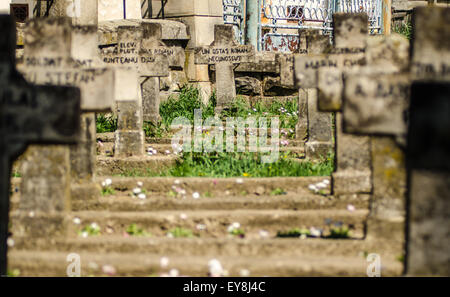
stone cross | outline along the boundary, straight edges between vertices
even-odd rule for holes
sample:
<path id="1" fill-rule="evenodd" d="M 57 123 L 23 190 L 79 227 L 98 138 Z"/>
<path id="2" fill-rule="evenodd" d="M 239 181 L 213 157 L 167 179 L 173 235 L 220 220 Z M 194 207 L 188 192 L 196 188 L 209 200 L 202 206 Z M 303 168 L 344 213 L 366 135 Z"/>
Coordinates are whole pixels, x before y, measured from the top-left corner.
<path id="1" fill-rule="evenodd" d="M 316 114 L 316 121 L 312 123 L 308 122 L 308 125 L 314 124 L 317 129 L 309 128 L 310 136 L 306 145 L 306 155 L 313 155 L 315 150 L 319 152 L 319 156 L 325 156 L 332 146 L 331 116 L 330 111 L 340 111 L 331 100 L 332 104 L 328 101 L 324 104 L 324 93 L 327 96 L 335 90 L 333 80 L 340 81 L 343 70 L 358 69 L 366 64 L 365 52 L 368 29 L 368 18 L 366 14 L 357 14 L 335 13 L 333 17 L 334 33 L 334 42 L 333 47 L 328 47 L 321 54 L 295 56 L 295 83 L 300 87 L 307 88 L 311 94 L 314 105 L 308 109 L 308 114 Z M 336 172 L 333 173 L 333 190 L 336 195 L 341 195 L 357 193 L 369 193 L 371 189 L 370 174 L 369 138 L 342 134 L 341 114 L 336 114 L 336 141 L 335 156 L 337 160 Z M 339 91 L 336 96 L 340 99 L 341 94 Z M 325 70 L 326 76 L 321 75 Z M 323 84 L 323 78 L 327 81 Z M 323 109 L 323 105 L 329 105 Z M 320 88 L 321 84 L 325 87 Z"/>
<path id="2" fill-rule="evenodd" d="M 322 95 L 318 86 L 318 76 L 319 70 L 326 69 L 333 73 L 346 69 L 357 68 L 365 64 L 365 40 L 367 37 L 368 18 L 366 14 L 354 14 L 334 13 L 333 20 L 335 35 L 333 47 L 325 46 L 320 47 L 312 54 L 303 55 L 299 54 L 295 55 L 294 62 L 295 74 L 294 72 L 295 84 L 306 92 L 308 97 L 308 139 L 305 145 L 306 156 L 312 158 L 326 157 L 327 153 L 332 149 L 331 113 L 323 111 L 331 111 L 329 110 L 319 110 Z M 343 167 L 353 166 L 344 162 L 345 158 L 341 158 Z M 350 152 L 347 148 L 341 152 Z M 339 134 L 339 124 L 337 124 L 337 129 Z M 319 42 L 316 44 L 321 44 L 324 42 Z M 339 143 L 335 145 L 339 148 Z M 340 141 L 338 137 L 336 141 Z"/>
<path id="3" fill-rule="evenodd" d="M 405 73 L 409 67 L 405 67 L 404 58 L 382 49 L 384 56 L 392 57 L 391 66 L 381 63 L 384 69 L 397 69 L 397 71 L 371 71 L 347 75 L 344 81 L 344 96 L 343 109 L 346 131 L 363 134 L 375 135 L 372 139 L 372 159 L 374 189 L 368 225 L 369 236 L 375 229 L 378 241 L 382 234 L 402 247 L 406 246 L 406 274 L 411 275 L 449 275 L 449 258 L 450 234 L 448 219 L 450 209 L 448 195 L 450 180 L 450 166 L 448 138 L 450 131 L 449 115 L 450 111 L 450 78 L 447 71 L 450 48 L 443 40 L 450 40 L 448 21 L 449 8 L 416 8 L 413 15 L 413 36 L 411 52 L 411 73 Z M 406 165 L 404 154 L 406 145 Z M 388 38 L 384 43 L 389 46 Z M 381 49 L 387 46 L 376 46 Z M 404 229 L 404 221 L 408 227 Z"/>
<path id="4" fill-rule="evenodd" d="M 69 202 L 70 192 L 66 189 L 72 189 L 75 194 L 83 189 L 74 185 L 83 184 L 85 200 L 99 193 L 94 184 L 96 157 L 95 120 L 94 111 L 107 111 L 111 110 L 115 95 L 114 91 L 115 77 L 114 70 L 105 67 L 99 58 L 97 26 L 73 26 L 70 18 L 37 18 L 29 21 L 25 30 L 23 63 L 20 69 L 29 82 L 47 85 L 78 86 L 81 91 L 81 105 L 82 111 L 80 141 L 75 145 L 69 147 L 63 146 L 31 146 L 24 158 L 22 170 L 22 201 L 20 205 L 20 210 L 37 209 L 36 200 L 45 197 L 55 197 L 55 201 L 66 197 Z M 54 182 L 50 183 L 39 182 L 43 179 L 50 179 L 50 175 Z M 68 163 L 62 162 L 54 156 L 59 155 Z M 52 184 L 61 186 L 56 189 L 52 188 Z M 52 176 L 51 172 L 59 172 Z M 85 190 L 90 187 L 89 193 Z M 43 174 L 48 171 L 48 175 Z"/>
<path id="5" fill-rule="evenodd" d="M 280 82 L 283 86 L 290 87 L 295 87 L 294 74 L 294 56 L 318 54 L 323 53 L 326 49 L 330 47 L 330 41 L 329 37 L 325 35 L 321 35 L 319 30 L 303 29 L 299 30 L 300 42 L 300 47 L 297 53 L 288 53 L 278 54 L 277 58 L 280 68 Z M 299 88 L 298 109 L 298 122 L 296 126 L 296 139 L 306 140 L 310 134 L 314 138 L 315 123 L 320 124 L 322 123 L 312 120 L 317 119 L 317 115 L 324 115 L 317 112 L 317 104 L 314 104 L 314 90 Z M 308 102 L 308 94 L 310 94 L 311 99 Z M 311 120 L 307 119 L 309 114 L 311 116 Z"/>
<path id="6" fill-rule="evenodd" d="M 15 22 L 8 16 L 0 16 L 0 29 L 2 33 L 0 37 L 0 161 L 0 213 L 0 275 L 5 276 L 7 272 L 7 244 L 9 213 L 9 193 L 11 169 L 11 162 L 23 152 L 29 143 L 74 143 L 77 139 L 79 127 L 80 103 L 80 92 L 77 88 L 65 87 L 49 87 L 45 86 L 37 87 L 28 84 L 15 69 Z"/>
<path id="7" fill-rule="evenodd" d="M 214 30 L 214 40 L 210 46 L 197 48 L 195 50 L 195 64 L 204 64 L 215 65 L 216 81 L 216 99 L 217 97 L 216 113 L 220 113 L 225 107 L 235 99 L 236 95 L 234 72 L 234 65 L 246 62 L 252 62 L 254 58 L 255 54 L 253 46 L 249 45 L 239 45 L 236 41 L 233 26 L 229 25 L 215 25 Z"/>
<path id="8" fill-rule="evenodd" d="M 450 199 L 449 195 L 450 187 L 450 160 L 449 156 L 450 114 L 450 8 L 438 7 L 423 7 L 414 9 L 413 18 L 413 34 L 411 54 L 412 77 L 416 80 L 411 87 L 410 119 L 407 150 L 409 207 L 408 212 L 408 224 L 406 266 L 406 273 L 410 275 L 437 275 L 446 276 L 450 275 L 450 256 L 449 252 L 450 242 Z"/>
<path id="9" fill-rule="evenodd" d="M 133 81 L 139 76 L 143 78 L 143 82 L 145 90 L 152 89 L 154 98 L 149 99 L 156 105 L 159 98 L 159 77 L 165 76 L 169 76 L 169 60 L 161 45 L 158 41 L 161 35 L 161 27 L 156 24 L 148 24 L 148 26 L 119 26 L 118 31 L 118 43 L 112 47 L 102 48 L 102 53 L 103 61 L 111 66 L 117 67 L 123 69 L 125 66 L 129 70 L 121 70 L 123 81 L 118 80 L 120 91 L 123 96 L 116 98 L 118 110 L 118 128 L 115 135 L 115 156 L 129 157 L 132 156 L 140 156 L 144 154 L 144 145 L 145 139 L 143 129 L 143 123 L 142 90 L 139 80 Z M 131 74 L 130 69 L 136 71 L 136 74 Z M 156 108 L 153 107 L 154 114 Z"/>
<path id="10" fill-rule="evenodd" d="M 161 24 L 153 23 L 142 23 L 143 33 L 142 48 L 144 48 L 148 54 L 155 56 L 166 56 L 168 60 L 168 65 L 165 64 L 161 66 L 166 68 L 168 73 L 163 72 L 156 76 L 146 76 L 141 79 L 142 83 L 141 82 L 143 102 L 143 120 L 156 124 L 160 119 L 159 111 L 160 103 L 160 77 L 169 75 L 169 67 L 173 68 L 182 69 L 184 68 L 185 60 L 185 51 L 180 47 L 168 46 L 161 40 L 162 34 L 162 28 Z"/>

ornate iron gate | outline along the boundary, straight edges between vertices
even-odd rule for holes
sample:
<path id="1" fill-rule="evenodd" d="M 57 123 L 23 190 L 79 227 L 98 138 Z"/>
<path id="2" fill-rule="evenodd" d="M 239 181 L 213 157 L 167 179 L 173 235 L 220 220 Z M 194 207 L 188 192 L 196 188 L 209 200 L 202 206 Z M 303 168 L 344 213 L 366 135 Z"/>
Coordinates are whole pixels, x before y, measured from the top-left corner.
<path id="1" fill-rule="evenodd" d="M 244 44 L 244 6 L 245 0 L 222 0 L 223 4 L 223 16 L 225 24 L 230 24 L 234 26 L 237 40 L 242 44 Z"/>
<path id="2" fill-rule="evenodd" d="M 299 42 L 298 30 L 307 28 L 321 30 L 326 34 L 332 35 L 332 15 L 336 12 L 364 12 L 368 14 L 369 18 L 369 29 L 371 34 L 378 34 L 382 33 L 382 0 L 250 0 L 258 3 L 257 7 L 261 9 L 260 13 L 257 12 L 259 18 L 257 32 L 253 32 L 258 35 L 258 41 L 257 45 L 258 50 L 269 51 L 292 52 L 299 48 Z M 245 39 L 244 32 L 245 22 L 244 12 L 246 7 L 245 0 L 223 0 L 224 23 L 233 25 L 236 29 L 238 39 L 242 44 Z"/>
<path id="3" fill-rule="evenodd" d="M 332 15 L 336 12 L 352 12 L 350 13 L 364 12 L 368 14 L 369 20 L 369 29 L 371 34 L 378 34 L 382 32 L 382 0 L 263 0 L 262 10 L 263 14 L 261 24 L 261 44 L 258 48 L 267 51 L 272 51 L 291 52 L 298 48 L 299 42 L 298 29 L 308 28 L 321 30 L 326 34 L 332 34 Z"/>

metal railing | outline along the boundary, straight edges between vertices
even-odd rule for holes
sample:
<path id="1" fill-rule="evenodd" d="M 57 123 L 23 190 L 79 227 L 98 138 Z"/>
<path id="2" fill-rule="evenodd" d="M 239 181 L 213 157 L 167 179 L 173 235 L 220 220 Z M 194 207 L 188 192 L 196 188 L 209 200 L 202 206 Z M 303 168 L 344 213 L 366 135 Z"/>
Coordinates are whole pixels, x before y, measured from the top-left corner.
<path id="1" fill-rule="evenodd" d="M 374 34 L 382 33 L 382 0 L 252 0 L 258 3 L 257 7 L 261 7 L 258 31 L 258 50 L 271 51 L 291 52 L 298 48 L 299 42 L 298 29 L 315 29 L 320 30 L 325 34 L 332 35 L 332 15 L 336 12 L 344 12 L 351 13 L 364 12 L 368 14 L 369 22 L 369 33 Z M 223 0 L 223 15 L 225 24 L 231 24 L 236 28 L 238 40 L 243 44 L 244 38 L 244 4 L 245 0 Z"/>
<path id="2" fill-rule="evenodd" d="M 36 17 L 48 17 L 49 15 L 50 10 L 54 3 L 54 0 L 37 0 L 37 1 L 33 9 L 33 16 Z M 45 10 L 43 13 L 42 8 L 42 2 L 46 2 Z"/>
<path id="3" fill-rule="evenodd" d="M 161 8 L 159 12 L 157 13 L 156 17 L 153 17 L 153 9 L 152 0 L 142 0 L 141 3 L 141 7 L 142 11 L 145 7 L 145 9 L 143 12 L 142 17 L 145 18 L 149 19 L 154 18 L 158 19 L 159 18 L 164 19 L 165 17 L 165 5 L 167 4 L 168 0 L 161 0 Z"/>
<path id="4" fill-rule="evenodd" d="M 223 14 L 224 24 L 229 24 L 233 25 L 235 29 L 236 39 L 242 44 L 244 43 L 243 22 L 244 18 L 243 13 L 244 4 L 245 0 L 222 0 L 223 6 Z"/>

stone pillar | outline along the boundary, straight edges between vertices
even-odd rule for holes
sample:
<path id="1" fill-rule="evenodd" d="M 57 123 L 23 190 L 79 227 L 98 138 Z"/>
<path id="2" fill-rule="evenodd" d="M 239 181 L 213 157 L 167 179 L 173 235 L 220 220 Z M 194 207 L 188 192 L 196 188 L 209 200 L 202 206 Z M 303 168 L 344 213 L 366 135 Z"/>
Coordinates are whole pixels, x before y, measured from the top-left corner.
<path id="1" fill-rule="evenodd" d="M 144 149 L 145 137 L 143 129 L 142 98 L 140 92 L 140 84 L 138 78 L 138 72 L 134 69 L 129 68 L 127 69 L 119 69 L 116 73 L 117 81 L 120 83 L 116 85 L 116 100 L 118 119 L 118 126 L 115 135 L 115 142 L 114 149 L 116 157 L 123 157 L 140 156 L 144 155 Z"/>
<path id="2" fill-rule="evenodd" d="M 234 70 L 234 65 L 231 63 L 218 63 L 215 65 L 216 69 L 216 93 L 217 103 L 215 112 L 220 113 L 224 107 L 231 103 L 235 98 L 236 91 L 235 87 Z"/>
<path id="3" fill-rule="evenodd" d="M 373 191 L 370 209 L 370 213 L 367 224 L 367 235 L 369 239 L 377 240 L 384 239 L 389 239 L 391 245 L 396 244 L 398 249 L 403 249 L 404 243 L 405 217 L 406 174 L 404 150 L 396 141 L 394 137 L 390 136 L 377 136 L 371 138 L 371 147 Z"/>
<path id="4" fill-rule="evenodd" d="M 332 114 L 328 112 L 322 112 L 318 110 L 318 93 L 317 89 L 310 88 L 305 90 L 307 98 L 308 127 L 308 139 L 305 145 L 306 158 L 317 159 L 326 158 L 328 153 L 332 151 L 333 144 L 332 141 Z"/>
<path id="5" fill-rule="evenodd" d="M 96 128 L 95 113 L 83 113 L 81 116 L 80 140 L 75 144 L 70 146 L 70 169 L 72 185 L 71 186 L 71 195 L 72 199 L 85 200 L 91 199 L 97 197 L 100 192 L 100 188 L 94 181 L 96 166 L 97 149 L 96 148 Z"/>
<path id="6" fill-rule="evenodd" d="M 159 112 L 160 102 L 160 77 L 145 77 L 141 85 L 143 100 L 143 117 L 144 121 L 156 123 L 161 119 Z"/>
<path id="7" fill-rule="evenodd" d="M 450 276 L 450 255 L 449 251 L 450 243 L 450 160 L 449 154 L 450 148 L 449 138 L 450 128 L 450 81 L 446 82 L 426 82 L 414 83 L 411 89 L 410 123 L 408 133 L 408 148 L 407 153 L 408 175 L 408 208 L 407 267 L 407 275 L 429 275 Z"/>
<path id="8" fill-rule="evenodd" d="M 372 189 L 371 174 L 370 163 L 371 165 L 370 144 L 370 137 L 368 136 L 351 135 L 343 132 L 342 113 L 336 113 L 336 151 L 335 155 L 337 160 L 335 172 L 332 174 L 333 182 L 333 193 L 336 195 L 341 195 L 359 193 L 370 193 Z"/>

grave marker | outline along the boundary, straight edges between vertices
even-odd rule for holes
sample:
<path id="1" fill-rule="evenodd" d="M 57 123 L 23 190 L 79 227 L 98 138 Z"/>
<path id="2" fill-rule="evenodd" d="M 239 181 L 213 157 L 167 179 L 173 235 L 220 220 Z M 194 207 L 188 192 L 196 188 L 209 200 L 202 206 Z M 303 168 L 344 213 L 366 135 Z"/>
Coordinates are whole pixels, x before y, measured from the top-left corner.
<path id="1" fill-rule="evenodd" d="M 72 188 L 72 193 L 82 192 L 83 198 L 95 197 L 99 192 L 94 183 L 96 156 L 95 121 L 94 111 L 110 111 L 115 96 L 114 92 L 115 76 L 114 70 L 108 69 L 102 64 L 98 52 L 98 38 L 96 26 L 74 26 L 69 18 L 40 18 L 29 21 L 25 30 L 24 55 L 24 63 L 21 67 L 22 72 L 29 82 L 50 85 L 58 85 L 77 86 L 81 89 L 82 110 L 80 139 L 78 143 L 69 147 L 46 146 L 34 146 L 28 150 L 22 168 L 23 174 L 22 185 L 23 201 L 28 201 L 29 209 L 33 203 L 31 199 L 41 199 L 45 196 L 61 199 L 61 197 L 70 197 L 66 189 Z M 54 184 L 62 184 L 59 188 L 53 189 L 51 184 L 41 182 L 42 178 L 49 179 L 51 172 L 60 172 L 53 176 Z M 61 160 L 53 158 L 56 154 L 61 154 Z M 25 208 L 26 203 L 21 203 L 21 209 Z M 46 172 L 50 174 L 46 176 L 42 172 Z M 68 158 L 68 163 L 62 162 Z"/>
<path id="2" fill-rule="evenodd" d="M 318 54 L 324 52 L 330 45 L 330 41 L 329 36 L 321 35 L 319 30 L 305 29 L 307 30 L 299 30 L 300 42 L 300 47 L 298 53 L 280 54 L 277 56 L 280 66 L 280 81 L 282 85 L 289 87 L 295 87 L 294 70 L 294 56 L 313 54 Z M 314 123 L 321 124 L 320 122 L 314 121 L 315 115 L 317 115 L 315 100 L 311 92 L 315 92 L 304 88 L 299 88 L 298 109 L 298 122 L 296 126 L 296 139 L 306 140 L 309 134 L 314 138 Z M 308 93 L 311 98 L 308 102 Z M 322 118 L 327 121 L 326 117 Z M 321 155 L 319 151 L 317 155 Z M 308 115 L 310 115 L 310 121 Z"/>
<path id="3" fill-rule="evenodd" d="M 215 25 L 214 30 L 214 41 L 210 46 L 197 48 L 195 50 L 195 64 L 204 64 L 215 65 L 216 77 L 216 99 L 217 97 L 216 113 L 220 113 L 220 111 L 235 99 L 236 95 L 234 72 L 234 65 L 246 62 L 252 62 L 254 58 L 255 54 L 253 46 L 249 45 L 239 45 L 236 41 L 233 26 L 229 25 Z"/>
<path id="4" fill-rule="evenodd" d="M 5 276 L 7 272 L 7 243 L 9 215 L 9 193 L 11 169 L 11 162 L 21 154 L 29 143 L 72 143 L 76 141 L 79 127 L 80 101 L 80 92 L 77 88 L 63 87 L 50 87 L 44 86 L 36 87 L 27 83 L 15 69 L 15 22 L 8 16 L 0 16 L 0 29 L 2 33 L 0 37 L 0 161 L 0 176 L 1 180 L 0 185 L 0 275 Z"/>
<path id="5" fill-rule="evenodd" d="M 154 120 L 155 114 L 159 114 L 159 110 L 155 110 L 159 100 L 159 77 L 165 76 L 169 76 L 169 62 L 166 51 L 164 51 L 162 45 L 159 41 L 161 34 L 161 26 L 158 24 L 148 24 L 145 26 L 119 26 L 118 31 L 118 44 L 112 47 L 102 49 L 102 53 L 103 61 L 111 66 L 120 68 L 122 80 L 118 78 L 119 85 L 116 86 L 120 94 L 117 94 L 118 120 L 118 128 L 115 135 L 115 155 L 124 157 L 135 156 L 139 156 L 144 154 L 144 145 L 145 139 L 143 129 L 143 108 L 141 82 L 147 96 L 150 96 L 151 114 L 147 119 Z M 137 117 L 137 119 L 130 121 L 130 117 Z M 140 83 L 138 79 L 137 74 L 142 78 Z M 134 70 L 136 74 L 130 72 Z M 128 70 L 124 69 L 126 66 Z"/>
<path id="6" fill-rule="evenodd" d="M 450 43 L 450 8 L 437 7 L 415 8 L 413 15 L 413 35 L 411 57 L 413 78 L 419 81 L 414 82 L 411 89 L 410 120 L 408 135 L 407 157 L 408 171 L 408 225 L 406 267 L 406 274 L 411 275 L 431 275 L 450 276 L 450 259 L 449 252 L 450 242 L 449 214 L 450 169 L 449 146 L 450 124 L 449 120 L 450 108 Z"/>
<path id="7" fill-rule="evenodd" d="M 168 73 L 162 73 L 165 75 L 150 76 L 145 78 L 141 85 L 142 86 L 143 112 L 143 120 L 153 122 L 155 125 L 160 119 L 159 111 L 160 103 L 160 77 L 165 76 L 169 76 L 169 66 L 180 69 L 184 68 L 185 60 L 185 53 L 182 48 L 173 46 L 171 47 L 164 44 L 161 39 L 162 35 L 162 28 L 161 24 L 151 23 L 142 23 L 143 31 L 143 36 L 142 47 L 150 54 L 156 56 L 166 56 L 169 64 L 165 64 L 161 67 L 166 67 Z"/>
<path id="8" fill-rule="evenodd" d="M 450 227 L 449 223 L 450 213 L 450 159 L 449 155 L 450 147 L 449 137 L 450 133 L 450 82 L 417 82 L 412 84 L 411 95 L 410 124 L 408 134 L 407 163 L 408 164 L 409 220 L 407 254 L 407 275 L 431 275 L 450 276 L 450 271 Z"/>

